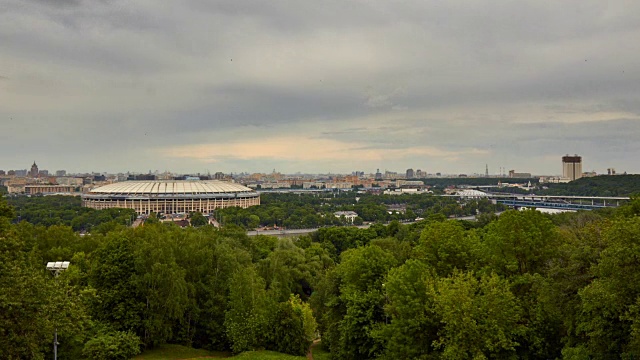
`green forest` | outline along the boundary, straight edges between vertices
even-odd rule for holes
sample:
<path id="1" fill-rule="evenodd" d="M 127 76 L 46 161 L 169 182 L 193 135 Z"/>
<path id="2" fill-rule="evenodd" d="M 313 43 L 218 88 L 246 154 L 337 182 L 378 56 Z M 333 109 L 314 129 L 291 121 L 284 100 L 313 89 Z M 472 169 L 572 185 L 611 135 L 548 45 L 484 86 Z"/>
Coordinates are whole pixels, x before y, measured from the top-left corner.
<path id="1" fill-rule="evenodd" d="M 351 191 L 347 192 L 330 192 L 322 194 L 261 194 L 261 205 L 244 209 L 235 207 L 216 210 L 216 216 L 223 224 L 234 224 L 248 229 L 252 229 L 260 226 L 283 226 L 289 228 L 310 228 L 348 224 L 344 219 L 336 218 L 333 214 L 337 211 L 354 211 L 359 215 L 353 223 L 360 224 L 367 222 L 386 223 L 392 221 L 412 221 L 419 217 L 423 218 L 436 214 L 441 214 L 447 217 L 459 217 L 480 214 L 487 214 L 502 211 L 507 208 L 501 204 L 493 204 L 488 200 L 471 200 L 460 203 L 459 199 L 422 194 L 384 195 L 360 194 Z M 397 211 L 393 208 L 401 207 L 404 211 Z"/>
<path id="2" fill-rule="evenodd" d="M 628 196 L 632 194 L 640 193 L 640 175 L 617 175 L 613 176 L 584 177 L 568 183 L 554 184 L 548 184 L 549 188 L 544 190 L 539 194 L 550 195 L 563 195 L 586 196 Z"/>
<path id="3" fill-rule="evenodd" d="M 548 183 L 538 184 L 536 179 L 530 182 L 536 187 L 530 190 L 514 187 L 498 187 L 487 189 L 492 192 L 504 193 L 527 194 L 534 193 L 538 195 L 569 196 L 580 196 L 625 197 L 634 194 L 640 193 L 640 175 L 617 175 L 613 176 L 605 176 L 585 177 L 566 183 Z M 521 182 L 519 178 L 517 182 Z"/>
<path id="4" fill-rule="evenodd" d="M 306 194 L 261 194 L 261 205 L 244 209 L 235 207 L 216 210 L 214 216 L 224 225 L 235 225 L 248 229 L 269 226 L 283 226 L 289 228 L 310 228 L 346 225 L 350 223 L 333 215 L 337 211 L 354 211 L 358 213 L 355 224 L 370 222 L 386 223 L 394 220 L 403 221 L 412 221 L 419 217 L 425 217 L 435 214 L 441 214 L 447 217 L 466 216 L 480 214 L 490 214 L 507 209 L 503 204 L 493 204 L 488 200 L 470 200 L 459 204 L 459 199 L 433 196 L 427 194 L 417 195 L 384 195 L 358 194 L 354 192 L 331 192 L 320 195 Z M 130 209 L 109 209 L 99 211 L 82 206 L 80 196 L 36 196 L 32 197 L 20 196 L 10 197 L 6 200 L 15 210 L 14 222 L 26 221 L 32 224 L 45 226 L 58 225 L 72 226 L 73 231 L 106 233 L 118 225 L 130 225 L 137 215 Z M 404 211 L 389 210 L 399 205 Z"/>
<path id="5" fill-rule="evenodd" d="M 129 225 L 135 220 L 136 214 L 134 210 L 130 209 L 108 209 L 99 211 L 86 207 L 82 207 L 81 197 L 73 196 L 54 195 L 56 196 L 35 196 L 31 197 L 23 196 L 14 196 L 7 199 L 8 204 L 14 208 L 14 215 L 13 222 L 18 222 L 25 221 L 35 225 L 49 226 L 56 225 L 63 225 L 72 227 L 74 231 L 88 232 L 93 231 L 105 232 L 117 225 Z"/>
<path id="6" fill-rule="evenodd" d="M 244 228 L 231 224 L 219 229 L 209 226 L 182 229 L 174 225 L 148 224 L 134 229 L 116 220 L 87 236 L 73 228 L 73 221 L 53 225 L 15 222 L 17 210 L 0 197 L 0 357 L 10 359 L 49 359 L 54 329 L 58 334 L 60 359 L 128 359 L 143 351 L 168 343 L 236 353 L 262 349 L 303 356 L 317 337 L 333 359 L 478 359 L 501 358 L 544 359 L 634 359 L 640 355 L 640 198 L 634 197 L 630 203 L 614 211 L 566 213 L 552 216 L 533 211 L 507 211 L 474 224 L 449 219 L 441 213 L 430 213 L 423 221 L 406 225 L 397 221 L 364 229 L 352 227 L 326 227 L 306 236 L 294 238 L 248 237 Z M 47 261 L 72 261 L 69 269 L 55 278 L 44 268 Z"/>

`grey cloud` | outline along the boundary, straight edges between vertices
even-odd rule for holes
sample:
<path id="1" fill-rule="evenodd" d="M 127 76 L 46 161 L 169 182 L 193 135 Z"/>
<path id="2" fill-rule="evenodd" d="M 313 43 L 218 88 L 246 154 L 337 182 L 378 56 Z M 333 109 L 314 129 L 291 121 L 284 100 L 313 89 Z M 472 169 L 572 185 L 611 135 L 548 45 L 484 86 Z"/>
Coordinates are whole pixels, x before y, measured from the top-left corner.
<path id="1" fill-rule="evenodd" d="M 30 2 L 49 6 L 54 7 L 58 7 L 63 6 L 61 7 L 70 6 L 76 6 L 81 4 L 82 0 L 29 0 Z"/>
<path id="2" fill-rule="evenodd" d="M 337 31 L 350 28 L 369 27 L 373 22 L 377 24 L 389 24 L 393 20 L 384 12 L 384 8 L 375 2 L 367 3 L 330 0 L 320 2 L 278 1 L 265 2 L 258 0 L 250 0 L 238 2 L 216 2 L 201 0 L 192 2 L 191 6 L 195 9 L 217 15 L 222 15 L 227 17 L 256 19 L 270 28 L 279 32 L 297 35 L 319 31 L 326 29 Z"/>
<path id="3" fill-rule="evenodd" d="M 213 131 L 243 126 L 271 127 L 289 123 L 294 123 L 308 119 L 331 121 L 342 116 L 353 116 L 363 110 L 358 98 L 348 93 L 332 92 L 327 92 L 320 89 L 308 89 L 304 92 L 257 86 L 229 86 L 205 91 L 207 100 L 203 105 L 160 116 L 165 120 L 158 126 L 176 130 L 179 126 L 182 131 Z M 171 119 L 183 119 L 187 121 L 172 121 Z"/>
<path id="4" fill-rule="evenodd" d="M 359 132 L 363 132 L 367 131 L 367 129 L 363 127 L 358 127 L 360 128 L 350 128 L 338 131 L 326 131 L 320 132 L 321 136 L 326 136 L 333 137 L 337 135 L 348 135 Z"/>
<path id="5" fill-rule="evenodd" d="M 491 152 L 483 162 L 479 156 L 450 163 L 424 162 L 425 166 L 460 172 L 466 167 L 481 168 L 476 162 L 517 163 L 517 159 L 531 159 L 531 167 L 542 173 L 556 164 L 547 165 L 543 157 L 578 151 L 600 166 L 613 157 L 630 170 L 640 171 L 630 154 L 638 154 L 640 54 L 636 39 L 640 36 L 640 3 L 588 1 L 545 2 L 381 1 L 213 1 L 165 2 L 9 0 L 0 12 L 0 100 L 0 119 L 18 119 L 8 127 L 13 135 L 0 143 L 0 164 L 13 162 L 15 150 L 34 138 L 59 140 L 54 151 L 38 145 L 23 151 L 26 158 L 68 159 L 81 168 L 98 160 L 112 170 L 124 162 L 132 167 L 201 167 L 200 163 L 155 158 L 147 152 L 158 146 L 213 142 L 249 136 L 265 137 L 283 133 L 358 143 L 365 147 L 395 149 L 429 146 L 447 151 L 479 149 Z M 307 164 L 283 164 L 276 159 L 264 162 L 288 171 Z M 236 165 L 245 169 L 257 164 L 248 160 Z M 321 164 L 351 169 L 355 164 Z M 408 158 L 396 165 L 415 167 Z M 598 115 L 622 119 L 600 121 Z M 234 169 L 233 160 L 220 165 Z"/>

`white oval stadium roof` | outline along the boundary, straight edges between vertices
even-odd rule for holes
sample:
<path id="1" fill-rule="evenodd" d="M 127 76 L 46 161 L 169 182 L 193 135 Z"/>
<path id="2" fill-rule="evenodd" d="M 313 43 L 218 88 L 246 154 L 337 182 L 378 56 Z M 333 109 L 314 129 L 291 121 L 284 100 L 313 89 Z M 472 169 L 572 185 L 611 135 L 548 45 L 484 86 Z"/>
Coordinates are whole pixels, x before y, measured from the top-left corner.
<path id="1" fill-rule="evenodd" d="M 255 191 L 239 184 L 215 180 L 194 181 L 186 180 L 160 180 L 156 181 L 127 181 L 110 184 L 91 190 L 88 194 L 111 194 L 144 195 L 181 194 L 205 194 L 226 193 L 253 192 Z"/>

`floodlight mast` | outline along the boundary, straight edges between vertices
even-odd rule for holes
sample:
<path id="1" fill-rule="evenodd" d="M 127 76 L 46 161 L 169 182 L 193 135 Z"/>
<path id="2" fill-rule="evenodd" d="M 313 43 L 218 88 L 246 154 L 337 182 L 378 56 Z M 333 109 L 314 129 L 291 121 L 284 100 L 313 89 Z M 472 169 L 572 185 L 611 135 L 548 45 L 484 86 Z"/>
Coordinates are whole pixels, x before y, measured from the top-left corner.
<path id="1" fill-rule="evenodd" d="M 53 277 L 57 277 L 60 273 L 61 272 L 67 269 L 70 263 L 69 261 L 59 261 L 57 262 L 48 262 L 46 268 L 55 276 Z"/>
<path id="2" fill-rule="evenodd" d="M 60 261 L 56 262 L 48 262 L 46 266 L 47 270 L 49 270 L 54 276 L 57 280 L 57 278 L 61 272 L 68 269 L 70 262 L 68 261 Z M 57 360 L 57 345 L 59 344 L 57 340 L 57 327 L 55 328 L 53 345 L 54 355 L 54 360 Z"/>

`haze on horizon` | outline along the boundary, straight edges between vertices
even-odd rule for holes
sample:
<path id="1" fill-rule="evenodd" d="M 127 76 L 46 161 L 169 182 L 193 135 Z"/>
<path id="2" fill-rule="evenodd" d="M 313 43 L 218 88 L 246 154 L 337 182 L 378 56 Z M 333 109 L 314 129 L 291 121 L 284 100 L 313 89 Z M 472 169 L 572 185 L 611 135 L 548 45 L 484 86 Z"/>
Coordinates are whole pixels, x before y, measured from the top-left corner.
<path id="1" fill-rule="evenodd" d="M 475 1 L 253 1 L 177 1 L 1 0 L 0 15 L 0 169 L 25 169 L 35 160 L 42 169 L 80 171 L 270 172 L 274 168 L 284 173 L 305 172 L 311 173 L 417 169 L 447 173 L 484 173 L 485 163 L 493 175 L 500 167 L 538 174 L 560 174 L 562 154 L 583 155 L 583 170 L 640 172 L 640 85 L 640 3 L 632 1 Z"/>

